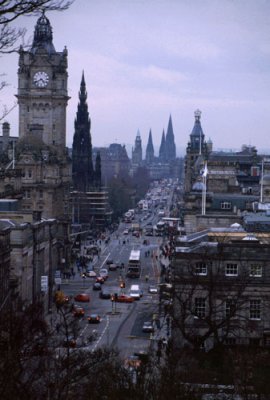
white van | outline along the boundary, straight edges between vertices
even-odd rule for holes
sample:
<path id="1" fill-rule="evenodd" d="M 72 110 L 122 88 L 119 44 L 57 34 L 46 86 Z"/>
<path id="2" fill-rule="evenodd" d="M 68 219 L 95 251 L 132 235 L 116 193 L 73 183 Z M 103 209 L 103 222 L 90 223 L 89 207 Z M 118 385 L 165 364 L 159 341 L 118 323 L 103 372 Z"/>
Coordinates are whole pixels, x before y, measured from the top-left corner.
<path id="1" fill-rule="evenodd" d="M 130 291 L 129 294 L 131 298 L 132 296 L 135 300 L 139 300 L 141 296 L 141 291 L 139 285 L 131 285 Z"/>

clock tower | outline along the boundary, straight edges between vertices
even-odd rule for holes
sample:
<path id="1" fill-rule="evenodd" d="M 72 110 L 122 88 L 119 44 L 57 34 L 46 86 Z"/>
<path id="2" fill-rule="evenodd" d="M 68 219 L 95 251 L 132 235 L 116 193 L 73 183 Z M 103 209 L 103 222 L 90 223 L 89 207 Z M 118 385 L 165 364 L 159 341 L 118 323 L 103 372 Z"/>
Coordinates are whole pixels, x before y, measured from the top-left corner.
<path id="1" fill-rule="evenodd" d="M 57 52 L 54 47 L 52 37 L 52 28 L 48 19 L 43 13 L 36 23 L 33 42 L 30 50 L 25 50 L 21 47 L 19 53 L 18 86 L 17 96 L 19 108 L 19 139 L 16 149 L 16 166 L 22 171 L 22 182 L 23 196 L 21 204 L 23 210 L 33 211 L 38 218 L 67 218 L 69 214 L 69 197 L 71 178 L 71 161 L 66 148 L 66 109 L 68 100 L 67 85 L 67 50 L 65 49 L 61 52 Z"/>
<path id="2" fill-rule="evenodd" d="M 48 19 L 43 13 L 36 23 L 33 42 L 30 50 L 24 51 L 21 46 L 19 53 L 18 90 L 17 94 L 19 109 L 19 134 L 20 138 L 30 135 L 38 136 L 46 145 L 53 146 L 58 154 L 64 153 L 66 144 L 66 109 L 68 100 L 67 85 L 67 52 L 66 48 L 61 52 L 56 52 L 53 43 L 52 28 Z"/>

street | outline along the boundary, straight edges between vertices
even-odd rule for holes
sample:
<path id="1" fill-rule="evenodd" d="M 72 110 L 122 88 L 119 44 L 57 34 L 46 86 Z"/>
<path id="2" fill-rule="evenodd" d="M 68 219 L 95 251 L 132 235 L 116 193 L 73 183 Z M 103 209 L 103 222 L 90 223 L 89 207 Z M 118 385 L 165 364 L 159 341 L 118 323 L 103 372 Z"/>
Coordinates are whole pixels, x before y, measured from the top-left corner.
<path id="1" fill-rule="evenodd" d="M 125 267 L 124 271 L 118 268 L 114 271 L 109 271 L 109 278 L 102 284 L 102 288 L 107 289 L 111 294 L 118 293 L 129 294 L 130 286 L 138 283 L 143 293 L 141 299 L 130 303 L 123 303 L 113 302 L 109 299 L 100 299 L 98 290 L 92 290 L 96 278 L 82 277 L 75 265 L 76 275 L 67 280 L 62 280 L 61 289 L 65 295 L 74 297 L 78 293 L 86 293 L 90 295 L 90 303 L 74 303 L 85 308 L 85 316 L 79 319 L 79 342 L 86 344 L 84 348 L 88 350 L 94 350 L 99 347 L 106 346 L 111 346 L 118 349 L 122 358 L 125 359 L 136 352 L 147 351 L 152 341 L 160 332 L 165 322 L 161 320 L 156 324 L 154 320 L 159 315 L 159 293 L 152 294 L 148 292 L 149 285 L 158 285 L 160 277 L 160 253 L 159 248 L 162 243 L 162 237 L 149 236 L 145 237 L 143 234 L 138 237 L 128 234 L 123 234 L 124 230 L 130 227 L 130 224 L 121 223 L 117 231 L 110 235 L 110 240 L 102 240 L 100 254 L 93 259 L 92 266 L 97 275 L 101 268 L 108 268 L 106 261 L 111 260 L 119 266 L 123 263 Z M 134 249 L 141 250 L 141 271 L 140 278 L 135 279 L 125 278 L 130 251 Z M 89 324 L 86 317 L 91 314 L 97 314 L 102 318 L 99 324 Z M 142 327 L 145 321 L 152 321 L 154 325 L 154 333 L 143 332 Z M 97 332 L 97 339 L 87 344 L 87 338 L 91 337 L 93 330 Z M 150 220 L 154 223 L 157 218 L 154 213 L 142 225 L 146 225 Z M 120 283 L 124 279 L 126 288 L 120 289 Z M 83 255 L 85 242 L 80 250 Z"/>

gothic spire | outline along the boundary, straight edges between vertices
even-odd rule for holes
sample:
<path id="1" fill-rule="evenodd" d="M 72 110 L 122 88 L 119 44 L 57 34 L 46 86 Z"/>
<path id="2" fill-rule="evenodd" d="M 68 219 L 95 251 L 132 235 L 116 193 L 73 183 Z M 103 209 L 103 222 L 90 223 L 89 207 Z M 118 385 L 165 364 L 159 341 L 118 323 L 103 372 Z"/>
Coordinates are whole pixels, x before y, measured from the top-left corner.
<path id="1" fill-rule="evenodd" d="M 146 149 L 146 161 L 149 165 L 150 164 L 154 161 L 154 148 L 152 138 L 152 133 L 150 128 L 150 130 L 148 140 L 147 146 Z"/>
<path id="2" fill-rule="evenodd" d="M 53 39 L 52 28 L 49 19 L 46 17 L 44 11 L 39 19 L 38 19 L 35 27 L 33 43 L 32 44 L 31 51 L 32 53 L 36 53 L 39 49 L 43 49 L 44 50 L 49 54 L 55 53 L 56 52 L 52 41 Z"/>
<path id="3" fill-rule="evenodd" d="M 166 152 L 167 160 L 170 161 L 174 160 L 176 157 L 176 148 L 174 138 L 173 128 L 172 123 L 172 119 L 170 114 L 169 120 L 166 137 Z"/>
<path id="4" fill-rule="evenodd" d="M 159 150 L 159 157 L 160 161 L 164 162 L 165 160 L 166 162 L 166 148 L 165 135 L 164 128 L 162 134 L 161 142 Z"/>

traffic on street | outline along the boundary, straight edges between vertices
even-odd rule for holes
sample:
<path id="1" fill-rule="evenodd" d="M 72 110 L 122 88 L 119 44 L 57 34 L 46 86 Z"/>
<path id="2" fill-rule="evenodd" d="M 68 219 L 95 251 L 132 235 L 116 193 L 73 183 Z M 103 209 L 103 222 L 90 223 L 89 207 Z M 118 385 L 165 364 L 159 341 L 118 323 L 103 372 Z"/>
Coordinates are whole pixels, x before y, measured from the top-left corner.
<path id="1" fill-rule="evenodd" d="M 145 352 L 158 341 L 166 342 L 170 335 L 170 321 L 167 313 L 168 299 L 164 302 L 161 293 L 161 287 L 164 283 L 164 277 L 170 268 L 170 262 L 168 238 L 158 225 L 168 216 L 172 199 L 173 187 L 158 187 L 150 189 L 141 208 L 140 203 L 135 210 L 129 210 L 125 215 L 116 230 L 112 232 L 107 232 L 98 239 L 88 236 L 85 240 L 81 240 L 76 259 L 71 276 L 62 279 L 58 289 L 67 299 L 77 323 L 77 333 L 74 337 L 70 347 L 83 349 L 91 351 L 104 346 L 117 348 L 122 358 L 126 360 L 135 354 L 141 352 Z"/>

